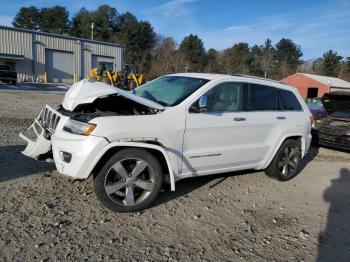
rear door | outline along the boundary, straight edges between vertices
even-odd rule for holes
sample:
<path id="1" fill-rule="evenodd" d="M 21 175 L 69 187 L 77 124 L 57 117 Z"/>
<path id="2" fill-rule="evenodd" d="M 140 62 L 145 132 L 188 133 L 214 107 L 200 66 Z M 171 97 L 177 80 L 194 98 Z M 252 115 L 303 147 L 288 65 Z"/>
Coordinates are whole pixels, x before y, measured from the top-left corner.
<path id="1" fill-rule="evenodd" d="M 311 127 L 309 115 L 304 112 L 302 107 L 294 93 L 288 90 L 277 88 L 275 88 L 280 104 L 278 110 L 280 111 L 280 115 L 284 115 L 287 121 L 285 121 L 284 128 L 285 134 L 305 134 L 305 130 L 310 130 Z"/>
<path id="2" fill-rule="evenodd" d="M 191 172 L 206 171 L 244 165 L 244 160 L 241 153 L 245 151 L 245 141 L 244 137 L 247 130 L 247 122 L 246 124 L 247 113 L 242 111 L 242 107 L 243 83 L 229 82 L 225 82 L 217 85 L 208 91 L 206 95 L 208 99 L 206 112 L 187 112 L 186 119 L 186 128 L 184 136 L 182 173 Z"/>
<path id="3" fill-rule="evenodd" d="M 277 95 L 273 87 L 265 85 L 255 84 L 249 84 L 245 91 L 245 97 L 247 98 L 245 102 L 245 109 L 247 112 L 247 119 L 246 123 L 248 127 L 245 132 L 245 136 L 246 148 L 243 153 L 249 164 L 258 164 L 262 162 L 280 140 L 284 133 L 285 123 L 287 119 L 287 115 L 282 112 L 277 111 L 278 105 Z"/>

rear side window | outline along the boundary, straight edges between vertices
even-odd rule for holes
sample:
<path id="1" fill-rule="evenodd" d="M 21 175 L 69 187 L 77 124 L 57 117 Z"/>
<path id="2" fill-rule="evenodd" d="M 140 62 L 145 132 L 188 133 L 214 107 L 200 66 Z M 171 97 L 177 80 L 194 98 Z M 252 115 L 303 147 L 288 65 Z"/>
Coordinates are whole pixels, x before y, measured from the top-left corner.
<path id="1" fill-rule="evenodd" d="M 260 85 L 256 84 L 250 84 L 249 86 L 250 94 L 249 105 L 250 111 L 267 111 L 276 110 L 276 96 L 273 88 L 269 86 Z"/>
<path id="2" fill-rule="evenodd" d="M 281 108 L 282 110 L 291 111 L 301 111 L 302 109 L 302 107 L 296 97 L 291 91 L 280 89 L 276 89 L 277 92 L 279 97 L 280 103 L 282 108 Z"/>

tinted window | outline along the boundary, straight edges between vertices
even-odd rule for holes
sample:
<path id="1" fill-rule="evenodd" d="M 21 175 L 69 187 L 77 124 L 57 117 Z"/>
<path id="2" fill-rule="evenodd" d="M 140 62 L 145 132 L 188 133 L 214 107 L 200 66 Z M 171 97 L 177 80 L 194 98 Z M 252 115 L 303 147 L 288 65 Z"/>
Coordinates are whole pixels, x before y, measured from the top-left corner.
<path id="1" fill-rule="evenodd" d="M 276 89 L 281 103 L 282 109 L 283 110 L 298 111 L 302 110 L 302 108 L 299 102 L 293 93 L 289 91 L 280 89 Z"/>
<path id="2" fill-rule="evenodd" d="M 275 110 L 276 110 L 276 98 L 273 87 L 267 86 L 266 86 L 254 84 L 250 84 L 250 110 L 253 111 Z"/>
<path id="3" fill-rule="evenodd" d="M 207 112 L 213 112 L 236 111 L 241 111 L 241 101 L 242 83 L 227 82 L 220 84 L 212 89 L 207 93 L 208 98 L 207 107 Z"/>

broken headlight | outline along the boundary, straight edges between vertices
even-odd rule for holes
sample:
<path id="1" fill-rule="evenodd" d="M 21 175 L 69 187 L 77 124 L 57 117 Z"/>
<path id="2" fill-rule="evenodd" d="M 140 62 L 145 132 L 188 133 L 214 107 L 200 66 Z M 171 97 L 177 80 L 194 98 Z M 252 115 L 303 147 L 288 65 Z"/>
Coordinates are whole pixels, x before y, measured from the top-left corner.
<path id="1" fill-rule="evenodd" d="M 64 131 L 75 134 L 87 136 L 95 129 L 96 125 L 94 124 L 87 123 L 78 121 L 72 119 L 68 119 L 65 124 L 63 128 Z"/>

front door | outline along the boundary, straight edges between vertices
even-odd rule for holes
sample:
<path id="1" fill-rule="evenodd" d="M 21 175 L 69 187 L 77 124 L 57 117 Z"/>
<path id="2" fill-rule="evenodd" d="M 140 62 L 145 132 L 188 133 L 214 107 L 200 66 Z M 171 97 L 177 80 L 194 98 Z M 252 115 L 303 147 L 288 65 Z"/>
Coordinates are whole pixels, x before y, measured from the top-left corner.
<path id="1" fill-rule="evenodd" d="M 247 126 L 246 121 L 247 113 L 242 111 L 242 103 L 243 83 L 229 82 L 224 82 L 216 86 L 207 92 L 207 108 L 205 112 L 187 112 L 186 121 L 186 128 L 184 136 L 182 173 L 206 171 L 244 165 L 244 159 L 241 157 L 245 147 L 245 134 Z"/>

